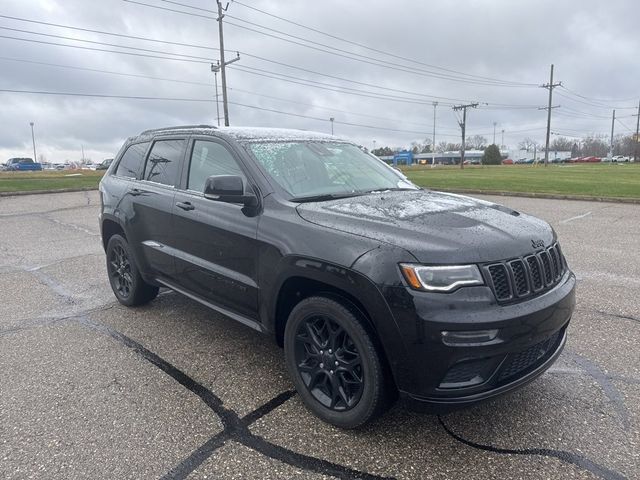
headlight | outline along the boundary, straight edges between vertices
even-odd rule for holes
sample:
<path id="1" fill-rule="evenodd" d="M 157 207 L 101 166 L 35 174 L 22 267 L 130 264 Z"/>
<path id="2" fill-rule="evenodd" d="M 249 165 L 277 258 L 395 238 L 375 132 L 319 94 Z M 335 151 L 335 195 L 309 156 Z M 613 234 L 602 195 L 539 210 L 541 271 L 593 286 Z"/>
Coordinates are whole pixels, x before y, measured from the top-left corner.
<path id="1" fill-rule="evenodd" d="M 462 286 L 483 285 L 484 283 L 481 273 L 476 265 L 442 266 L 426 266 L 414 264 L 399 264 L 405 278 L 409 285 L 414 289 L 438 292 L 450 292 Z"/>

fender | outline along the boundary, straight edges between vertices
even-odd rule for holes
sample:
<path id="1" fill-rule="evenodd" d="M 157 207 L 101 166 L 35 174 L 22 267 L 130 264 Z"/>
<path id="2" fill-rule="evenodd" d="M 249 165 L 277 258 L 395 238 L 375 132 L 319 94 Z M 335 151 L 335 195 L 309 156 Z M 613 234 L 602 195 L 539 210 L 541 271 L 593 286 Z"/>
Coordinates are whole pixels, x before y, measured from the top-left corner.
<path id="1" fill-rule="evenodd" d="M 290 255 L 282 257 L 276 268 L 277 273 L 268 284 L 261 289 L 260 312 L 261 321 L 274 340 L 278 332 L 278 322 L 285 319 L 278 319 L 277 311 L 279 294 L 285 283 L 293 278 L 318 282 L 328 285 L 330 294 L 337 297 L 343 292 L 361 304 L 365 311 L 362 312 L 367 319 L 383 350 L 396 382 L 404 375 L 402 366 L 404 354 L 407 350 L 405 347 L 394 317 L 378 287 L 366 276 L 352 269 L 315 258 Z M 354 307 L 359 308 L 350 298 L 346 298 Z"/>

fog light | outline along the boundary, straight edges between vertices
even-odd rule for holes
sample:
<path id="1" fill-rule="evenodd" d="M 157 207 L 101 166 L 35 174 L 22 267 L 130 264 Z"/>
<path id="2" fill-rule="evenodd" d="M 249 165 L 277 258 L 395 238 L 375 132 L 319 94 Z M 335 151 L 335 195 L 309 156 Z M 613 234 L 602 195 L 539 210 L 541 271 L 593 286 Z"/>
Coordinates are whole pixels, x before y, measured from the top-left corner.
<path id="1" fill-rule="evenodd" d="M 478 346 L 490 343 L 499 343 L 496 340 L 499 329 L 493 329 L 489 330 L 459 331 L 441 331 L 443 343 L 449 346 Z"/>

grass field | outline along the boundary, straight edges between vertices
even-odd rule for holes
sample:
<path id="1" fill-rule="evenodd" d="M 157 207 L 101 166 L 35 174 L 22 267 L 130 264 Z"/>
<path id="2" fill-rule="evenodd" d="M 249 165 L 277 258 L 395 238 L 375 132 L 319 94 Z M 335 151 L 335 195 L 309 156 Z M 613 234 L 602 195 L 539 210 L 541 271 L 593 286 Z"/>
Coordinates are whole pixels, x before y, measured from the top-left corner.
<path id="1" fill-rule="evenodd" d="M 426 166 L 407 167 L 402 169 L 410 179 L 422 187 L 445 190 L 477 190 L 526 193 L 539 193 L 599 197 L 604 198 L 640 198 L 640 164 L 628 164 L 551 165 L 547 167 L 527 165 L 499 166 L 467 166 L 462 170 L 454 166 L 445 166 L 433 168 Z M 0 192 L 15 192 L 41 190 L 56 190 L 70 188 L 96 188 L 104 172 L 87 170 L 77 171 L 18 172 L 0 172 Z"/>
<path id="2" fill-rule="evenodd" d="M 453 166 L 444 166 L 433 168 L 429 166 L 403 167 L 403 171 L 412 181 L 421 186 L 441 190 L 478 190 L 527 193 L 538 193 L 615 198 L 640 198 L 640 163 L 628 164 L 574 164 L 541 166 L 525 165 L 493 166 L 467 166 L 463 169 Z"/>
<path id="3" fill-rule="evenodd" d="M 88 188 L 97 186 L 105 171 L 77 170 L 65 170 L 63 171 L 18 172 L 0 172 L 0 192 L 17 192 L 41 190 L 57 190 L 71 188 Z"/>

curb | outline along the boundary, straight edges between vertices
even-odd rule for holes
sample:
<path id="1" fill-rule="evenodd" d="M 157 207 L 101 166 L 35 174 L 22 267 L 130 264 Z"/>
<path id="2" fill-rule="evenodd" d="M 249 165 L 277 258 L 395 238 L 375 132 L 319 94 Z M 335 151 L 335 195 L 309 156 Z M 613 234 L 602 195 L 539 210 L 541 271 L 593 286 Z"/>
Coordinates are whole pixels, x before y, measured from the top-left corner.
<path id="1" fill-rule="evenodd" d="M 434 190 L 451 193 L 464 194 L 489 195 L 512 197 L 518 197 L 544 199 L 569 200 L 589 201 L 598 202 L 625 203 L 628 204 L 640 204 L 640 198 L 608 197 L 569 195 L 555 194 L 539 193 L 515 192 L 471 189 L 434 189 Z"/>
<path id="2" fill-rule="evenodd" d="M 22 196 L 26 195 L 47 194 L 63 193 L 78 192 L 98 190 L 98 186 L 93 187 L 69 188 L 62 189 L 50 190 L 37 190 L 27 191 L 5 192 L 0 192 L 0 197 Z"/>

